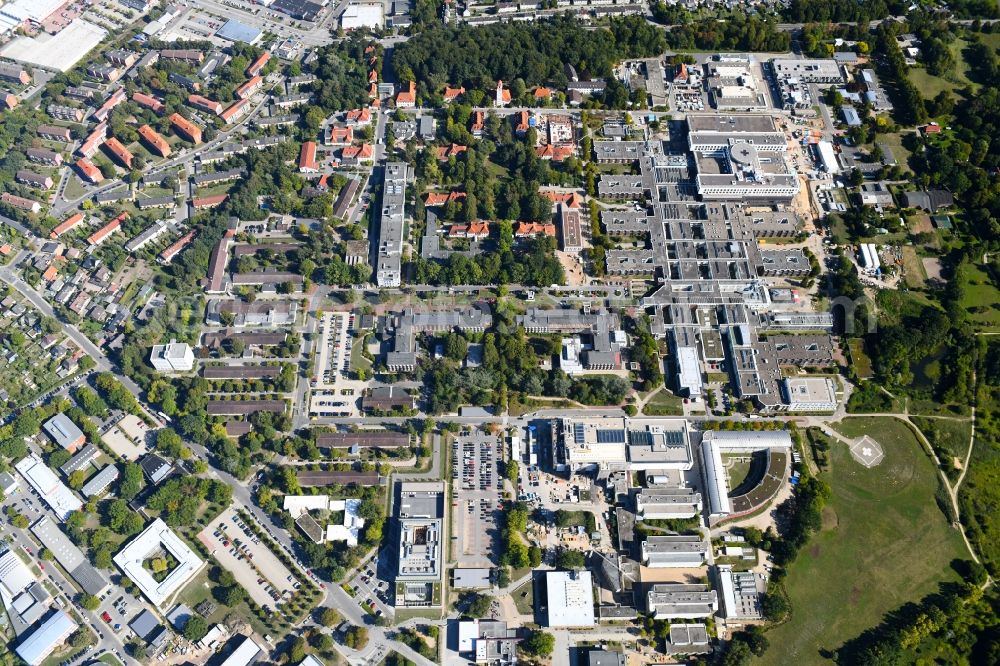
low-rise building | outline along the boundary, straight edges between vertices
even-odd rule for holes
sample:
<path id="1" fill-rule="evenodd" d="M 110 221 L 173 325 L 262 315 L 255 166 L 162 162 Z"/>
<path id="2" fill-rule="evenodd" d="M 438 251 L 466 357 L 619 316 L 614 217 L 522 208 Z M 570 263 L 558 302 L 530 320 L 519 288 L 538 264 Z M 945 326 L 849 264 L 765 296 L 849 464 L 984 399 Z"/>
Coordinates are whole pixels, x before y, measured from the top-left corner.
<path id="1" fill-rule="evenodd" d="M 169 117 L 171 124 L 175 131 L 184 138 L 198 146 L 202 141 L 202 129 L 176 112 Z"/>
<path id="2" fill-rule="evenodd" d="M 61 153 L 44 148 L 28 148 L 25 152 L 26 157 L 33 162 L 58 167 L 62 165 L 63 157 Z"/>
<path id="3" fill-rule="evenodd" d="M 193 369 L 194 359 L 193 351 L 189 345 L 172 340 L 169 344 L 152 346 L 150 357 L 150 362 L 157 371 L 164 372 L 185 372 Z"/>
<path id="4" fill-rule="evenodd" d="M 667 583 L 659 583 L 653 585 L 647 594 L 647 610 L 655 619 L 662 620 L 687 619 L 699 619 L 711 616 L 718 610 L 718 596 L 716 592 L 701 584 Z"/>
<path id="5" fill-rule="evenodd" d="M 140 136 L 153 152 L 164 158 L 168 157 L 171 153 L 171 149 L 168 142 L 149 125 L 144 125 L 139 128 L 138 132 Z"/>
<path id="6" fill-rule="evenodd" d="M 594 595 L 591 571 L 558 571 L 546 573 L 547 608 L 548 608 L 547 626 L 555 628 L 586 628 L 595 626 Z"/>
<path id="7" fill-rule="evenodd" d="M 645 566 L 652 568 L 682 567 L 693 568 L 700 567 L 705 563 L 710 546 L 709 542 L 699 535 L 651 535 L 646 537 L 641 546 L 642 561 Z"/>

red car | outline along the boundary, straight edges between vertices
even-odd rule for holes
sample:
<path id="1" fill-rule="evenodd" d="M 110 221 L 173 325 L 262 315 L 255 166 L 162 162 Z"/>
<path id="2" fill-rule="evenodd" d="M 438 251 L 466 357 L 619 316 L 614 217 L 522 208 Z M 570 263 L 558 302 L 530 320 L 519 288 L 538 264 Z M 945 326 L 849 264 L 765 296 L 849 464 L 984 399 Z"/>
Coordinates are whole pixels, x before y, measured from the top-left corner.
<path id="1" fill-rule="evenodd" d="M 101 616 L 104 621 L 110 624 L 112 621 L 111 615 L 106 611 L 104 611 Z"/>

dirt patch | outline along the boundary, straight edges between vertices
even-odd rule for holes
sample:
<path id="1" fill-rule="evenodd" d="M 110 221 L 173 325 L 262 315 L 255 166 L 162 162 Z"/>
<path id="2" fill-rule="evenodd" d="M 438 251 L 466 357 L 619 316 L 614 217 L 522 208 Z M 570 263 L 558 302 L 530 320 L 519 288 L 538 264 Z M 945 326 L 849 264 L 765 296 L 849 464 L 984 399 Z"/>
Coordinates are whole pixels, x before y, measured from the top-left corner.
<path id="1" fill-rule="evenodd" d="M 933 257 L 924 257 L 922 260 L 923 267 L 929 281 L 946 282 L 942 276 L 942 265 L 940 259 Z"/>
<path id="2" fill-rule="evenodd" d="M 814 544 L 810 546 L 809 551 L 810 556 L 815 559 L 819 557 L 821 552 L 820 546 L 818 544 Z"/>
<path id="3" fill-rule="evenodd" d="M 830 507 L 825 507 L 822 512 L 821 521 L 821 529 L 836 529 L 839 525 L 839 517 L 834 509 Z"/>
<path id="4" fill-rule="evenodd" d="M 933 233 L 934 229 L 933 225 L 928 214 L 918 214 L 907 217 L 907 221 L 912 234 L 927 233 Z"/>
<path id="5" fill-rule="evenodd" d="M 563 268 L 566 278 L 566 284 L 570 286 L 577 286 L 585 284 L 585 275 L 583 269 L 582 263 L 578 255 L 557 251 L 556 256 Z"/>
<path id="6" fill-rule="evenodd" d="M 902 246 L 902 253 L 905 281 L 908 287 L 915 289 L 919 289 L 924 287 L 926 283 L 926 277 L 923 265 L 917 253 L 916 248 L 909 246 Z"/>

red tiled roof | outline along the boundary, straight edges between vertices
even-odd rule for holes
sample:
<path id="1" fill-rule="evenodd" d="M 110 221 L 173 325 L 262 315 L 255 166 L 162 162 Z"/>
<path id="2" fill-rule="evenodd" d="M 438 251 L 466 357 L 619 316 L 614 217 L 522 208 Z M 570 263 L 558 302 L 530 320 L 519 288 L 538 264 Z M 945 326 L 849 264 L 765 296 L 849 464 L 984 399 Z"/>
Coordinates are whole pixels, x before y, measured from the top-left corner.
<path id="1" fill-rule="evenodd" d="M 104 142 L 104 146 L 121 164 L 127 168 L 131 168 L 133 157 L 132 153 L 115 137 L 111 137 Z"/>
<path id="2" fill-rule="evenodd" d="M 456 156 L 466 151 L 468 147 L 461 145 L 452 143 L 450 146 L 439 146 L 435 148 L 437 159 L 440 161 L 446 160 L 452 156 Z"/>
<path id="3" fill-rule="evenodd" d="M 573 146 L 555 146 L 550 144 L 543 146 L 536 147 L 536 155 L 543 159 L 550 159 L 557 162 L 561 162 L 572 155 L 574 150 Z"/>
<path id="4" fill-rule="evenodd" d="M 518 222 L 514 229 L 514 234 L 519 237 L 528 236 L 544 235 L 552 237 L 556 237 L 556 229 L 555 224 L 551 223 L 523 222 Z"/>
<path id="5" fill-rule="evenodd" d="M 425 200 L 425 206 L 436 206 L 443 205 L 451 201 L 456 201 L 466 198 L 466 192 L 452 191 L 447 193 L 427 192 Z"/>
<path id="6" fill-rule="evenodd" d="M 195 236 L 196 231 L 190 231 L 160 253 L 159 259 L 164 262 L 169 262 L 172 258 L 192 241 Z"/>
<path id="7" fill-rule="evenodd" d="M 415 99 L 416 85 L 414 81 L 410 81 L 409 86 L 407 91 L 402 91 L 397 94 L 396 101 L 397 106 L 404 104 L 415 104 Z"/>
<path id="8" fill-rule="evenodd" d="M 215 207 L 226 201 L 228 194 L 220 194 L 216 195 L 206 196 L 192 199 L 192 204 L 195 209 Z"/>
<path id="9" fill-rule="evenodd" d="M 357 109 L 348 111 L 346 115 L 346 120 L 349 122 L 363 123 L 371 121 L 371 114 L 368 108 Z"/>
<path id="10" fill-rule="evenodd" d="M 307 141 L 302 143 L 298 165 L 300 170 L 307 170 L 316 171 L 318 167 L 316 161 L 316 150 L 317 146 L 315 142 L 311 141 Z"/>
<path id="11" fill-rule="evenodd" d="M 138 132 L 143 139 L 162 157 L 167 157 L 171 154 L 171 149 L 167 141 L 148 125 L 144 125 L 139 128 Z"/>
<path id="12" fill-rule="evenodd" d="M 255 75 L 243 84 L 238 87 L 235 92 L 241 98 L 245 99 L 251 96 L 253 92 L 263 84 L 263 80 L 259 75 Z"/>
<path id="13" fill-rule="evenodd" d="M 365 143 L 360 146 L 347 146 L 342 151 L 342 158 L 354 158 L 359 160 L 372 158 L 374 154 L 373 145 Z"/>
<path id="14" fill-rule="evenodd" d="M 84 218 L 83 214 L 78 212 L 72 215 L 54 228 L 50 235 L 50 239 L 56 239 L 60 236 L 70 231 L 85 219 Z"/>
<path id="15" fill-rule="evenodd" d="M 102 172 L 91 162 L 85 158 L 80 158 L 75 165 L 77 168 L 85 178 L 95 184 L 101 182 L 104 178 Z"/>
<path id="16" fill-rule="evenodd" d="M 564 204 L 571 208 L 580 208 L 583 204 L 583 197 L 577 192 L 566 192 L 544 191 L 541 194 L 556 204 Z"/>
<path id="17" fill-rule="evenodd" d="M 219 115 L 226 123 L 230 122 L 243 111 L 244 107 L 249 104 L 249 100 L 245 99 L 241 99 L 236 101 L 220 114 Z"/>
<path id="18" fill-rule="evenodd" d="M 249 76 L 255 76 L 265 67 L 271 58 L 271 54 L 269 52 L 265 52 L 255 60 L 252 64 L 247 67 L 246 74 Z"/>
<path id="19" fill-rule="evenodd" d="M 219 102 L 197 94 L 193 94 L 188 97 L 188 103 L 199 108 L 210 111 L 218 116 L 222 111 L 222 104 Z"/>
<path id="20" fill-rule="evenodd" d="M 89 236 L 87 240 L 89 244 L 93 245 L 98 244 L 121 227 L 123 221 L 128 218 L 127 212 L 123 212 L 110 222 Z"/>
<path id="21" fill-rule="evenodd" d="M 163 104 L 157 99 L 141 92 L 134 92 L 132 98 L 134 101 L 141 106 L 145 107 L 159 114 L 163 109 Z"/>
<path id="22" fill-rule="evenodd" d="M 175 113 L 170 116 L 170 120 L 175 130 L 186 136 L 189 140 L 196 144 L 201 143 L 202 137 L 202 130 L 196 125 L 189 121 L 178 113 Z"/>

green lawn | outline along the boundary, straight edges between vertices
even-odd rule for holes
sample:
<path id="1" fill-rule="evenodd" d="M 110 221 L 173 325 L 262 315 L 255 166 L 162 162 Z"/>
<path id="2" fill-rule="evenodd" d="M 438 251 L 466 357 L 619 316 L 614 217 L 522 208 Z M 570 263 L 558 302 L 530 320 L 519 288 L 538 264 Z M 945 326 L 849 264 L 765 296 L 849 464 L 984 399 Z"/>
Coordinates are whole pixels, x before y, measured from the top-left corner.
<path id="1" fill-rule="evenodd" d="M 852 338 L 848 340 L 848 347 L 851 361 L 854 365 L 858 378 L 864 379 L 871 378 L 874 374 L 871 360 L 864 350 L 864 342 L 859 338 Z"/>
<path id="2" fill-rule="evenodd" d="M 64 197 L 67 199 L 73 200 L 85 195 L 86 191 L 85 187 L 75 172 L 68 175 L 68 182 L 64 192 Z"/>
<path id="3" fill-rule="evenodd" d="M 948 564 L 955 558 L 967 557 L 959 534 L 950 527 L 933 499 L 939 482 L 933 464 L 904 422 L 885 417 L 849 417 L 836 426 L 848 438 L 868 434 L 882 445 L 886 458 L 877 466 L 868 470 L 855 462 L 844 444 L 836 444 L 830 449 L 830 471 L 821 475 L 832 487 L 832 497 L 824 513 L 824 528 L 814 536 L 789 569 L 785 585 L 792 607 L 791 620 L 767 632 L 771 647 L 761 663 L 833 664 L 820 653 L 834 650 L 880 622 L 886 613 L 937 589 L 938 582 L 958 580 Z"/>
<path id="4" fill-rule="evenodd" d="M 644 405 L 642 412 L 644 415 L 655 416 L 674 416 L 683 414 L 683 410 L 682 399 L 665 389 L 661 389 Z"/>
<path id="5" fill-rule="evenodd" d="M 177 599 L 178 603 L 183 603 L 193 610 L 201 601 L 210 600 L 216 605 L 216 610 L 206 618 L 210 625 L 222 622 L 231 614 L 250 624 L 254 631 L 263 636 L 271 633 L 269 629 L 257 618 L 246 603 L 240 603 L 236 608 L 229 608 L 216 601 L 212 597 L 208 575 L 209 570 L 214 563 L 213 560 L 208 567 L 204 567 L 182 590 Z"/>
<path id="6" fill-rule="evenodd" d="M 940 91 L 947 90 L 953 92 L 970 84 L 967 74 L 969 67 L 962 52 L 969 43 L 962 39 L 956 39 L 949 46 L 955 62 L 955 67 L 947 73 L 947 77 L 930 75 L 924 67 L 911 67 L 908 72 L 910 80 L 921 92 L 924 97 L 930 99 L 935 97 Z"/>
<path id="7" fill-rule="evenodd" d="M 736 455 L 727 455 L 723 456 L 723 463 L 726 468 L 729 481 L 729 488 L 735 489 L 739 488 L 747 478 L 751 470 L 751 456 L 744 454 L 738 454 Z"/>
<path id="8" fill-rule="evenodd" d="M 534 615 L 534 584 L 532 580 L 528 580 L 518 588 L 511 592 L 511 596 L 517 609 L 522 615 Z"/>
<path id="9" fill-rule="evenodd" d="M 1000 332 L 1000 291 L 985 268 L 977 265 L 964 264 L 957 278 L 963 282 L 962 296 L 960 304 L 969 314 L 969 320 L 978 326 L 982 331 Z"/>
<path id="10" fill-rule="evenodd" d="M 911 421 L 920 428 L 924 435 L 936 450 L 942 463 L 946 465 L 950 462 L 957 460 L 956 471 L 964 462 L 964 458 L 967 451 L 971 432 L 971 421 L 945 418 L 931 418 L 911 416 Z"/>
<path id="11" fill-rule="evenodd" d="M 365 346 L 363 343 L 363 338 L 355 338 L 351 353 L 350 366 L 353 371 L 356 371 L 360 369 L 368 370 L 372 367 L 372 363 L 363 353 Z"/>

